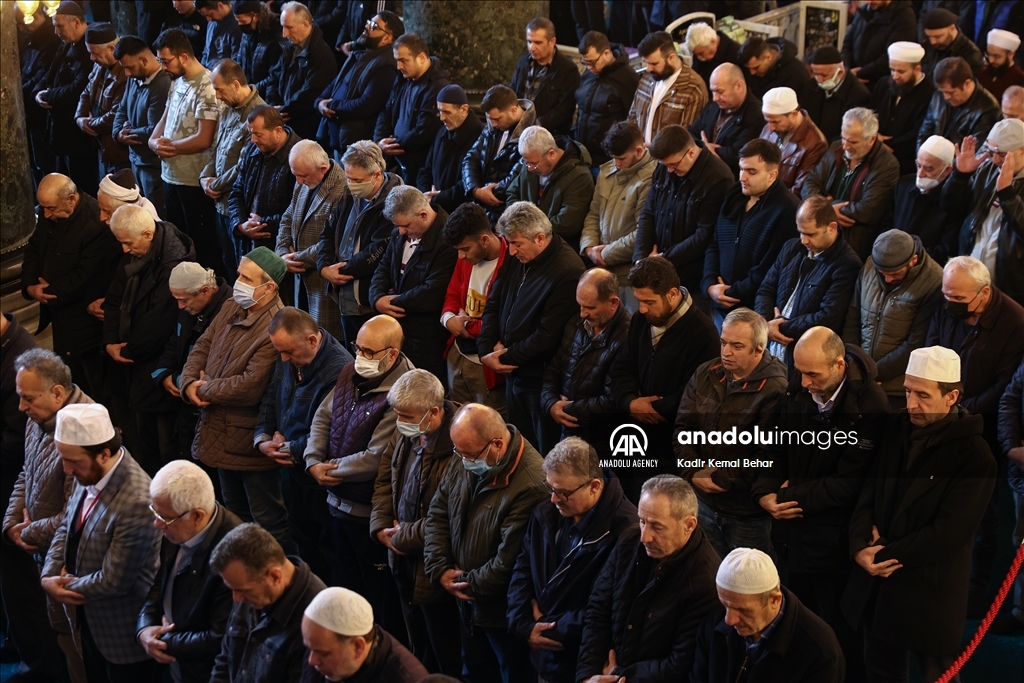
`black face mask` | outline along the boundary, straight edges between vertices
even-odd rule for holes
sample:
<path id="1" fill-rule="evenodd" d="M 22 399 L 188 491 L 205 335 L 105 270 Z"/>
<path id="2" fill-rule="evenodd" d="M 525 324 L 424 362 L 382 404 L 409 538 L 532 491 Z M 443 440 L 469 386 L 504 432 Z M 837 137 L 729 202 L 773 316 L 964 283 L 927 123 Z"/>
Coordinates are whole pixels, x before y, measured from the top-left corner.
<path id="1" fill-rule="evenodd" d="M 954 320 L 963 321 L 971 317 L 973 314 L 969 309 L 970 305 L 975 301 L 980 294 L 981 289 L 969 302 L 954 302 L 944 298 L 944 303 L 946 311 Z"/>
<path id="2" fill-rule="evenodd" d="M 240 31 L 244 34 L 255 34 L 256 30 L 253 26 L 249 25 L 239 25 Z"/>

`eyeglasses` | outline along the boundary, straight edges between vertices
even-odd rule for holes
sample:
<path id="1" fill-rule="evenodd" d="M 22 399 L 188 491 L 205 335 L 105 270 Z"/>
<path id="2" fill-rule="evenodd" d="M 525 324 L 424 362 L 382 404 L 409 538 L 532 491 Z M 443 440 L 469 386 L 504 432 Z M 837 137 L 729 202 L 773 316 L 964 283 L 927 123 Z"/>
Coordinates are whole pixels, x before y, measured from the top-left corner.
<path id="1" fill-rule="evenodd" d="M 550 495 L 556 496 L 561 502 L 566 503 L 571 496 L 591 483 L 591 480 L 588 480 L 579 486 L 571 491 L 566 492 L 553 488 L 545 481 L 544 486 Z"/>
<path id="2" fill-rule="evenodd" d="M 469 457 L 460 452 L 457 448 L 453 446 L 452 450 L 454 454 L 464 460 L 476 461 L 489 449 L 491 445 L 496 439 L 490 439 L 487 443 L 481 450 L 472 457 Z"/>
<path id="3" fill-rule="evenodd" d="M 165 59 L 157 55 L 156 60 L 161 66 L 165 66 L 179 58 L 178 56 L 174 56 L 168 59 Z"/>
<path id="4" fill-rule="evenodd" d="M 379 30 L 389 35 L 392 35 L 387 29 L 379 24 L 375 20 L 371 19 L 366 22 L 366 29 L 369 31 L 374 31 Z"/>
<path id="5" fill-rule="evenodd" d="M 366 358 L 373 359 L 374 356 L 383 352 L 389 351 L 394 347 L 386 347 L 380 350 L 373 350 L 367 347 L 359 347 L 355 342 L 351 342 L 350 347 L 354 355 L 361 355 Z"/>
<path id="6" fill-rule="evenodd" d="M 194 510 L 188 510 L 175 517 L 169 519 L 162 516 L 155 510 L 151 504 L 148 507 L 151 512 L 157 520 L 161 522 L 165 526 L 169 526 L 190 513 Z"/>

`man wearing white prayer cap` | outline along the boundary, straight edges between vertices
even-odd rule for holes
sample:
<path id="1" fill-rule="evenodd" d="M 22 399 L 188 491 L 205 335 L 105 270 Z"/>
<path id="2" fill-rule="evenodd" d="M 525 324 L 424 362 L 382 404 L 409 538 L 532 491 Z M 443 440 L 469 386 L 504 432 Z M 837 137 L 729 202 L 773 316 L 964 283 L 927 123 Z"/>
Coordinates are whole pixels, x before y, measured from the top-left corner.
<path id="1" fill-rule="evenodd" d="M 983 262 L 988 269 L 996 285 L 1018 303 L 1024 304 L 1024 161 L 1024 121 L 1017 119 L 1004 119 L 993 125 L 981 150 L 977 149 L 980 141 L 971 136 L 965 138 L 957 151 L 956 168 L 947 183 L 943 198 L 944 206 L 969 207 L 969 216 L 961 233 L 961 253 L 969 254 Z"/>
<path id="2" fill-rule="evenodd" d="M 987 35 L 987 45 L 985 49 L 986 67 L 978 74 L 978 80 L 997 100 L 1002 98 L 1003 94 L 1010 86 L 1024 84 L 1024 71 L 1015 62 L 1015 52 L 1019 49 L 1021 42 L 1019 35 L 1003 29 L 991 29 Z"/>
<path id="3" fill-rule="evenodd" d="M 76 480 L 61 525 L 57 528 L 41 573 L 43 589 L 62 606 L 69 620 L 75 623 L 81 638 L 81 649 L 87 677 L 90 681 L 154 681 L 155 663 L 136 640 L 137 618 L 155 578 L 159 558 L 160 534 L 152 525 L 152 516 L 148 509 L 150 479 L 123 445 L 104 405 L 96 403 L 73 403 L 57 411 L 53 438 L 66 472 Z"/>
<path id="4" fill-rule="evenodd" d="M 782 153 L 782 163 L 779 169 L 779 180 L 798 197 L 805 178 L 828 149 L 828 144 L 824 135 L 812 120 L 806 110 L 800 108 L 796 92 L 787 86 L 767 90 L 762 101 L 762 114 L 766 122 L 759 137 L 778 145 Z"/>
<path id="5" fill-rule="evenodd" d="M 305 609 L 302 621 L 302 636 L 307 652 L 301 679 L 303 683 L 321 683 L 350 680 L 391 682 L 398 683 L 416 683 L 427 676 L 428 672 L 415 656 L 390 634 L 374 622 L 373 611 L 369 601 L 354 591 L 340 587 L 329 587 L 319 593 Z"/>
<path id="6" fill-rule="evenodd" d="M 958 656 L 968 610 L 968 590 L 972 561 L 971 545 L 995 486 L 996 463 L 983 436 L 984 419 L 962 407 L 961 360 L 956 352 L 941 345 L 912 350 L 904 378 L 908 410 L 894 413 L 876 458 L 875 474 L 867 479 L 850 522 L 850 551 L 856 564 L 843 599 L 844 613 L 851 625 L 864 627 L 867 680 L 905 681 L 911 656 L 916 658 L 925 680 L 935 681 Z"/>
<path id="7" fill-rule="evenodd" d="M 917 150 L 917 133 L 925 117 L 935 87 L 929 75 L 924 72 L 921 65 L 925 52 L 924 48 L 916 42 L 900 41 L 889 45 L 887 49 L 889 76 L 878 80 L 873 87 L 870 107 L 878 114 L 880 139 L 889 147 L 900 163 L 900 175 L 915 172 L 915 154 Z"/>
<path id="8" fill-rule="evenodd" d="M 129 169 L 123 169 L 107 175 L 100 182 L 97 197 L 101 220 L 109 225 L 111 216 L 116 209 L 125 204 L 132 204 L 137 205 L 145 209 L 156 222 L 161 220 L 154 203 L 142 195 L 133 172 Z"/>
<path id="9" fill-rule="evenodd" d="M 716 610 L 698 630 L 691 681 L 710 682 L 743 680 L 782 681 L 789 683 L 842 683 L 846 672 L 846 663 L 838 642 L 831 628 L 789 590 L 781 586 L 778 572 L 770 557 L 760 550 L 740 547 L 733 550 L 721 561 L 716 578 L 718 597 L 724 610 Z"/>

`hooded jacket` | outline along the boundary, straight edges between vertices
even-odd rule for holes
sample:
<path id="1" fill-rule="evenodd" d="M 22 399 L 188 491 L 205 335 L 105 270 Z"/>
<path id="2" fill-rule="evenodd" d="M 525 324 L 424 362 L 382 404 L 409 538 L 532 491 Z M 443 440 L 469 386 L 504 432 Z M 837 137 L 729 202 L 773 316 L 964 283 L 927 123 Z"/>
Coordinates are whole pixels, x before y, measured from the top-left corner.
<path id="1" fill-rule="evenodd" d="M 759 363 L 749 375 L 741 380 L 732 381 L 720 358 L 708 361 L 699 366 L 686 385 L 675 420 L 674 431 L 681 436 L 681 432 L 708 434 L 715 431 L 725 433 L 735 428 L 738 432 L 753 432 L 755 425 L 765 432 L 774 426 L 772 418 L 775 406 L 784 394 L 787 383 L 786 365 L 765 351 Z M 748 467 L 717 467 L 711 475 L 711 480 L 725 491 L 721 493 L 708 493 L 695 486 L 694 491 L 698 498 L 714 511 L 725 516 L 751 519 L 764 518 L 767 513 L 751 498 L 750 489 L 760 470 Z M 676 458 L 685 460 L 734 459 L 759 456 L 758 451 L 742 445 L 682 445 L 677 438 L 672 445 Z M 693 476 L 705 467 L 691 465 L 679 468 L 679 475 L 692 483 Z"/>
<path id="2" fill-rule="evenodd" d="M 179 306 L 171 294 L 168 284 L 171 272 L 180 262 L 195 260 L 195 250 L 190 238 L 169 222 L 157 222 L 149 252 L 140 258 L 125 254 L 117 268 L 114 278 L 104 300 L 104 345 L 127 343 L 121 350 L 121 355 L 135 362 L 123 367 L 128 380 L 127 395 L 134 412 L 175 412 L 180 404 L 176 398 L 152 383 L 152 373 L 159 367 L 160 356 L 175 330 Z"/>
<path id="3" fill-rule="evenodd" d="M 720 159 L 702 148 L 687 175 L 679 176 L 659 163 L 653 174 L 651 189 L 637 228 L 633 259 L 637 261 L 650 255 L 654 246 L 675 266 L 683 286 L 696 292 L 703 276 L 705 251 L 713 233 L 724 198 L 735 181 L 730 168 Z"/>
<path id="4" fill-rule="evenodd" d="M 882 275 L 877 271 L 871 257 L 866 261 L 856 282 L 842 337 L 846 343 L 861 346 L 878 365 L 878 379 L 889 396 L 904 397 L 904 374 L 912 351 L 923 346 L 933 312 L 941 301 L 942 268 L 924 251 L 920 238 L 914 237 L 917 262 L 909 271 L 902 282 L 894 286 L 887 286 Z"/>
<path id="5" fill-rule="evenodd" d="M 575 683 L 576 664 L 580 650 L 588 603 L 596 580 L 621 535 L 638 524 L 637 507 L 626 498 L 618 478 L 608 469 L 603 474 L 604 489 L 595 505 L 576 526 L 582 537 L 563 558 L 559 550 L 559 535 L 566 533 L 571 520 L 563 517 L 550 501 L 538 505 L 529 521 L 513 571 L 508 597 L 508 629 L 526 641 L 536 621 L 533 616 L 532 601 L 536 600 L 545 622 L 555 622 L 557 626 L 544 632 L 544 636 L 563 644 L 564 650 L 557 652 L 530 648 L 531 659 L 540 677 L 552 683 Z"/>
<path id="6" fill-rule="evenodd" d="M 753 308 L 758 287 L 775 261 L 782 247 L 793 235 L 799 200 L 777 179 L 750 209 L 746 210 L 747 197 L 742 193 L 742 186 L 738 183 L 731 188 L 722 204 L 716 227 L 705 252 L 703 276 L 700 286 L 701 291 L 706 293 L 710 287 L 718 283 L 719 277 L 730 286 L 724 293 L 741 301 L 736 307 Z"/>
<path id="7" fill-rule="evenodd" d="M 322 101 L 327 101 L 327 107 L 335 113 L 328 118 L 322 119 L 316 137 L 325 146 L 343 153 L 352 142 L 372 138 L 378 117 L 387 105 L 398 75 L 392 44 L 370 49 L 354 49 L 345 60 L 340 70 L 332 73 L 333 79 L 319 89 L 323 91 L 313 104 L 317 108 Z"/>
<path id="8" fill-rule="evenodd" d="M 806 110 L 801 109 L 804 121 L 792 133 L 790 138 L 781 149 L 782 161 L 779 170 L 779 178 L 788 189 L 799 197 L 802 193 L 802 189 L 807 177 L 828 150 L 829 145 L 824 135 L 810 117 Z M 770 130 L 766 123 L 760 132 L 759 137 L 777 144 L 777 135 Z"/>
<path id="9" fill-rule="evenodd" d="M 689 127 L 689 131 L 698 146 L 703 147 L 702 132 L 711 143 L 718 145 L 717 156 L 728 165 L 735 177 L 739 174 L 739 152 L 746 143 L 758 137 L 764 123 L 760 99 L 748 91 L 745 99 L 733 112 L 732 116 L 723 124 L 716 137 L 715 132 L 716 123 L 722 112 L 721 107 L 712 100 L 705 106 L 696 119 Z"/>
<path id="10" fill-rule="evenodd" d="M 504 629 L 508 627 L 507 615 L 509 586 L 514 565 L 520 553 L 527 525 L 537 506 L 549 495 L 545 487 L 541 456 L 513 425 L 507 425 L 510 435 L 504 456 L 494 469 L 482 477 L 466 470 L 460 459 L 452 459 L 430 503 L 426 521 L 424 553 L 426 575 L 436 584 L 444 572 L 457 566 L 463 571 L 460 581 L 469 582 L 468 593 L 475 598 L 471 601 L 460 601 L 465 625 Z"/>
<path id="11" fill-rule="evenodd" d="M 855 171 L 846 206 L 837 211 L 854 220 L 855 224 L 844 229 L 847 241 L 861 259 L 866 259 L 879 232 L 878 224 L 892 200 L 892 193 L 899 177 L 899 163 L 880 140 L 876 140 L 870 151 L 863 158 Z M 828 151 L 807 177 L 802 190 L 802 199 L 813 195 L 832 196 L 845 167 L 844 153 L 841 140 L 832 144 Z"/>
<path id="12" fill-rule="evenodd" d="M 410 80 L 399 74 L 394 81 L 394 87 L 384 108 L 380 111 L 373 134 L 373 140 L 377 141 L 391 137 L 395 138 L 405 152 L 395 158 L 405 167 L 405 178 L 409 184 L 415 184 L 418 175 L 425 162 L 437 132 L 443 125 L 439 119 L 436 101 L 439 91 L 450 84 L 449 73 L 436 56 L 431 56 L 429 69 L 417 79 Z"/>
<path id="13" fill-rule="evenodd" d="M 556 49 L 551 62 L 547 66 L 546 74 L 540 78 L 533 101 L 537 114 L 537 124 L 542 126 L 556 136 L 569 134 L 576 106 L 575 93 L 580 84 L 580 73 L 575 63 Z M 528 52 L 519 58 L 510 85 L 520 99 L 527 99 L 527 79 L 532 58 Z"/>
<path id="14" fill-rule="evenodd" d="M 577 109 L 577 118 L 572 130 L 572 138 L 583 144 L 589 152 L 595 166 L 610 160 L 603 147 L 603 139 L 614 123 L 626 120 L 639 82 L 639 77 L 629 64 L 629 57 L 622 45 L 615 43 L 610 46 L 614 60 L 597 75 L 586 69 L 580 78 L 580 82 L 575 94 Z"/>
<path id="15" fill-rule="evenodd" d="M 916 18 L 910 0 L 896 0 L 882 8 L 874 9 L 867 5 L 860 5 L 843 38 L 841 52 L 843 61 L 848 71 L 856 67 L 861 67 L 855 78 L 867 80 L 870 85 L 887 77 L 889 73 L 888 46 L 897 41 L 907 41 L 916 42 Z"/>
<path id="16" fill-rule="evenodd" d="M 468 200 L 462 176 L 463 160 L 484 129 L 482 122 L 474 112 L 470 111 L 462 125 L 452 131 L 443 126 L 438 129 L 427 157 L 415 180 L 417 188 L 426 193 L 435 187 L 439 192 L 432 200 L 451 214 L 460 204 Z"/>
<path id="17" fill-rule="evenodd" d="M 507 187 L 515 176 L 520 158 L 518 147 L 519 137 L 527 127 L 537 124 L 537 112 L 532 102 L 520 99 L 518 103 L 523 112 L 521 119 L 509 133 L 503 145 L 502 140 L 506 132 L 488 125 L 473 144 L 462 162 L 462 182 L 467 196 L 472 196 L 472 191 L 492 183 L 498 183 L 493 192 L 498 199 L 504 201 Z M 504 207 L 485 207 L 495 222 Z"/>
<path id="18" fill-rule="evenodd" d="M 949 182 L 949 177 L 938 187 L 923 194 L 916 185 L 916 172 L 911 172 L 901 177 L 895 188 L 892 205 L 880 221 L 879 234 L 897 228 L 920 238 L 926 252 L 939 264 L 943 264 L 951 257 L 960 254 L 958 243 L 961 228 L 971 208 L 969 200 L 955 202 L 944 209 L 942 197 Z"/>
<path id="19" fill-rule="evenodd" d="M 889 408 L 888 398 L 878 383 L 874 361 L 858 345 L 846 344 L 846 375 L 831 411 L 822 413 L 809 392 L 803 388 L 799 373 L 789 381 L 785 394 L 777 404 L 773 422 L 779 433 L 785 430 L 831 434 L 827 443 L 803 444 L 775 438 L 766 451 L 771 464 L 769 470 L 760 470 L 750 490 L 752 501 L 758 504 L 763 496 L 775 493 L 779 503 L 797 501 L 804 512 L 801 518 L 772 520 L 772 540 L 793 571 L 809 573 L 849 571 L 850 563 L 847 546 L 849 518 L 883 437 Z M 837 438 L 840 433 L 847 437 L 855 433 L 856 438 Z"/>
<path id="20" fill-rule="evenodd" d="M 945 419 L 923 428 L 913 427 L 905 410 L 894 414 L 887 428 L 872 473 L 865 482 L 850 522 L 850 557 L 871 544 L 873 526 L 877 527 L 881 548 L 873 560 L 877 563 L 896 558 L 902 566 L 887 578 L 873 577 L 857 565 L 854 569 L 842 600 L 843 614 L 855 629 L 861 624 L 870 636 L 916 653 L 953 658 L 959 651 L 966 620 L 972 543 L 995 485 L 997 465 L 983 436 L 983 418 L 957 405 Z M 914 450 L 914 436 L 925 440 L 920 453 L 908 463 L 908 451 Z"/>
<path id="21" fill-rule="evenodd" d="M 508 186 L 506 203 L 510 205 L 517 201 L 528 201 L 538 206 L 548 217 L 555 233 L 564 239 L 575 251 L 579 251 L 580 234 L 594 194 L 594 179 L 590 170 L 591 160 L 589 152 L 582 144 L 566 137 L 558 137 L 555 142 L 564 153 L 549 175 L 547 185 L 540 187 L 540 174 L 529 169 L 526 164 L 520 164 L 518 172 Z"/>
<path id="22" fill-rule="evenodd" d="M 954 107 L 945 100 L 941 91 L 933 92 L 923 123 L 916 138 L 918 147 L 932 135 L 939 135 L 959 146 L 965 137 L 973 135 L 978 142 L 986 140 L 991 129 L 1002 117 L 999 102 L 975 79 L 975 91 L 964 104 Z"/>
<path id="23" fill-rule="evenodd" d="M 765 93 L 769 90 L 778 87 L 788 87 L 799 93 L 803 84 L 810 80 L 807 69 L 797 55 L 797 46 L 789 40 L 780 37 L 766 39 L 767 43 L 779 52 L 779 56 L 764 76 L 752 76 L 748 72 L 745 76 L 748 87 L 758 98 L 763 98 Z"/>
<path id="24" fill-rule="evenodd" d="M 337 63 L 331 48 L 324 42 L 321 28 L 314 25 L 305 48 L 289 43 L 283 46 L 281 56 L 266 82 L 265 98 L 267 102 L 281 107 L 281 112 L 289 115 L 288 125 L 302 138 L 313 139 L 317 137 L 317 129 L 321 119 L 316 107 L 316 95 L 329 85 L 337 72 Z"/>

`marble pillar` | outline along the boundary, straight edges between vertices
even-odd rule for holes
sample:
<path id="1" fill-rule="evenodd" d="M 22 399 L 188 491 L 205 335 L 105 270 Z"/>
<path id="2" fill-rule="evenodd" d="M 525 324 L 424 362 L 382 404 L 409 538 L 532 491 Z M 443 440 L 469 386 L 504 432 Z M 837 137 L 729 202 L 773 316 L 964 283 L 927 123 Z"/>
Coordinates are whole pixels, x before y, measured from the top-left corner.
<path id="1" fill-rule="evenodd" d="M 122 0 L 110 2 L 111 8 L 111 22 L 119 36 L 134 35 L 138 35 L 137 28 L 137 16 L 135 3 L 130 1 Z"/>
<path id="2" fill-rule="evenodd" d="M 496 84 L 510 82 L 517 60 L 525 51 L 525 26 L 534 17 L 547 16 L 549 3 L 539 1 L 505 2 L 485 0 L 477 1 L 419 0 L 406 2 L 404 6 L 404 20 L 406 31 L 420 35 L 451 74 L 451 80 L 469 90 L 481 92 Z"/>
<path id="3" fill-rule="evenodd" d="M 34 229 L 34 194 L 29 159 L 19 60 L 15 2 L 0 2 L 0 161 L 0 249 L 0 253 L 5 254 L 25 244 Z"/>

